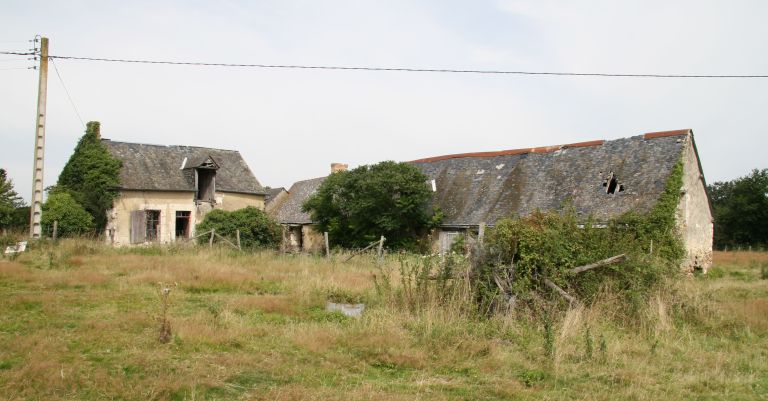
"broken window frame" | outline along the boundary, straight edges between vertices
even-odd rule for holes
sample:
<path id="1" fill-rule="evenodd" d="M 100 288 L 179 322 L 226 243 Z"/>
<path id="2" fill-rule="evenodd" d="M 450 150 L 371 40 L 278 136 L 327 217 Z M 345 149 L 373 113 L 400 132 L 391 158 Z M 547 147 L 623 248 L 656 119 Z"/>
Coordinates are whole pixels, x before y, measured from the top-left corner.
<path id="1" fill-rule="evenodd" d="M 161 211 L 154 209 L 146 209 L 145 212 L 145 231 L 146 229 L 145 241 L 150 242 L 158 241 L 161 237 Z"/>

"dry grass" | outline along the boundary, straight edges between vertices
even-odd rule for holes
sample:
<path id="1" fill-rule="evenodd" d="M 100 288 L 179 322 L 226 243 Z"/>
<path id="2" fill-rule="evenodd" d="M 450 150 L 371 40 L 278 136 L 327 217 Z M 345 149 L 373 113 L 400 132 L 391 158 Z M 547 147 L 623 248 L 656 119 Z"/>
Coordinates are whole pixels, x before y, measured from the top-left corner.
<path id="1" fill-rule="evenodd" d="M 0 400 L 126 399 L 131 400 L 201 400 L 205 399 L 330 400 L 582 399 L 587 400 L 644 399 L 766 399 L 768 388 L 768 281 L 760 279 L 760 265 L 768 261 L 766 253 L 715 253 L 715 275 L 687 279 L 651 297 L 638 322 L 623 322 L 615 306 L 615 295 L 605 292 L 595 304 L 570 310 L 555 320 L 555 356 L 545 357 L 543 332 L 537 320 L 510 316 L 481 319 L 466 317 L 459 309 L 431 303 L 417 313 L 408 313 L 374 293 L 372 275 L 380 272 L 372 259 L 356 258 L 350 263 L 305 255 L 239 254 L 223 249 L 155 249 L 115 250 L 85 241 L 65 241 L 57 246 L 37 245 L 14 261 L 0 260 Z M 323 311 L 330 291 L 358 294 L 370 301 L 363 317 L 355 320 Z M 159 343 L 157 282 L 178 284 L 170 294 L 171 343 Z M 399 283 L 397 258 L 384 262 L 395 284 Z"/>

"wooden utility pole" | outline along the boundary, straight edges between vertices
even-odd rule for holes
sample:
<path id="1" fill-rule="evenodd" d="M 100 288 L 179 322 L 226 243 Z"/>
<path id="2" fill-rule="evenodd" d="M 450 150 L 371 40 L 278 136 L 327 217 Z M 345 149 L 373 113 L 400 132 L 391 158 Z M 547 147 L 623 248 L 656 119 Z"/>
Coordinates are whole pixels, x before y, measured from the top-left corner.
<path id="1" fill-rule="evenodd" d="M 30 211 L 30 235 L 32 239 L 37 239 L 41 238 L 41 223 L 43 196 L 44 186 L 43 181 L 45 129 L 47 91 L 48 61 L 48 50 L 49 40 L 45 37 L 41 39 L 38 94 L 38 99 L 36 121 L 36 129 L 34 155 L 32 195 Z"/>

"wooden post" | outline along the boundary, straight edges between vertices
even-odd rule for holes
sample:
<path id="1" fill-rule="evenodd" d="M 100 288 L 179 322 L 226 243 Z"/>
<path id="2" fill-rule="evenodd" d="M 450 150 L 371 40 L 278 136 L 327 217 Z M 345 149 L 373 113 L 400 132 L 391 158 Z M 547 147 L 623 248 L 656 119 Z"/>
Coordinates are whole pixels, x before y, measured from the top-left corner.
<path id="1" fill-rule="evenodd" d="M 56 241 L 57 239 L 58 220 L 54 220 L 53 224 L 53 228 L 52 237 L 53 241 Z"/>
<path id="2" fill-rule="evenodd" d="M 379 242 L 377 254 L 379 258 L 381 258 L 383 253 L 383 246 L 385 239 L 386 238 L 382 235 Z"/>
<path id="3" fill-rule="evenodd" d="M 329 240 L 329 236 L 328 232 L 324 232 L 324 239 L 326 255 L 329 259 L 330 257 Z"/>
<path id="4" fill-rule="evenodd" d="M 209 241 L 209 247 L 212 247 L 214 239 L 215 231 L 215 229 L 212 229 Z"/>
<path id="5" fill-rule="evenodd" d="M 482 244 L 483 242 L 486 225 L 485 222 L 481 222 L 479 226 L 478 235 L 478 241 Z"/>
<path id="6" fill-rule="evenodd" d="M 241 246 L 240 231 L 238 228 L 236 231 L 236 235 L 237 247 L 239 250 L 242 250 Z"/>
<path id="7" fill-rule="evenodd" d="M 649 254 L 651 254 L 652 256 L 653 252 L 653 239 L 651 239 L 650 244 L 650 249 Z"/>

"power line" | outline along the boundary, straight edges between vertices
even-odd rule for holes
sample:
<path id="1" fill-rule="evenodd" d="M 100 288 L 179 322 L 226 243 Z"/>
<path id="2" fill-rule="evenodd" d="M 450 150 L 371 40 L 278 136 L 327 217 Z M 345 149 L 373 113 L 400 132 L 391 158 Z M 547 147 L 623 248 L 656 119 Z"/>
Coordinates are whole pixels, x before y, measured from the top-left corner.
<path id="1" fill-rule="evenodd" d="M 69 101 L 73 108 L 75 113 L 80 121 L 84 129 L 86 126 L 79 112 L 77 107 L 72 98 L 64 82 L 58 69 L 54 59 L 51 57 L 49 57 L 53 66 L 57 76 L 61 84 L 64 89 Z"/>
<path id="2" fill-rule="evenodd" d="M 91 61 L 145 64 L 179 65 L 196 66 L 232 67 L 249 68 L 280 69 L 340 70 L 365 71 L 413 72 L 432 73 L 488 74 L 505 75 L 529 75 L 562 76 L 611 77 L 638 78 L 768 78 L 768 75 L 698 75 L 676 74 L 639 74 L 617 73 L 592 73 L 558 72 L 519 71 L 499 70 L 487 70 L 465 69 L 385 67 L 350 66 L 289 65 L 263 64 L 245 64 L 223 63 L 189 62 L 153 60 L 119 59 L 88 57 L 64 56 L 51 55 L 50 58 Z"/>
<path id="3" fill-rule="evenodd" d="M 490 70 L 468 69 L 433 68 L 385 67 L 357 66 L 302 65 L 288 64 L 255 64 L 221 63 L 179 61 L 157 60 L 124 59 L 50 55 L 49 58 L 72 60 L 121 63 L 142 64 L 169 65 L 250 68 L 275 69 L 335 70 L 352 71 L 401 72 L 438 73 L 478 74 L 491 75 L 517 75 L 550 76 L 604 77 L 625 78 L 687 78 L 710 79 L 760 79 L 768 78 L 768 75 L 750 74 L 746 75 L 730 74 L 658 74 L 642 73 L 638 74 L 628 73 L 565 72 L 530 71 L 514 70 Z M 0 52 L 0 54 L 10 54 L 27 55 L 35 53 L 22 53 Z"/>

